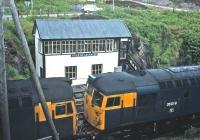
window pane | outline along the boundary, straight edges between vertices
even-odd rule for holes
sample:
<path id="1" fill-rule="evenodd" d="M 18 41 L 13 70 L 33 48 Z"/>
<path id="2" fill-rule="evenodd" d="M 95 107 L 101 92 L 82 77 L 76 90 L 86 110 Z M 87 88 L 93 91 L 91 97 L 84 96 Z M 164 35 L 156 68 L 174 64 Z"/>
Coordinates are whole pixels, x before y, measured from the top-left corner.
<path id="1" fill-rule="evenodd" d="M 114 102 L 114 98 L 108 98 L 107 102 L 106 107 L 112 107 Z"/>
<path id="2" fill-rule="evenodd" d="M 101 107 L 102 105 L 103 100 L 103 96 L 97 91 L 95 89 L 92 100 L 93 105 L 95 105 Z"/>
<path id="3" fill-rule="evenodd" d="M 111 97 L 113 98 L 108 98 L 107 102 L 106 107 L 119 106 L 120 104 L 120 97 Z"/>
<path id="4" fill-rule="evenodd" d="M 56 115 L 61 115 L 66 114 L 66 105 L 65 104 L 63 105 L 57 105 L 56 108 Z"/>
<path id="5" fill-rule="evenodd" d="M 48 46 L 45 46 L 45 54 L 48 54 L 49 52 Z"/>
<path id="6" fill-rule="evenodd" d="M 65 73 L 66 77 L 70 78 L 73 79 L 71 78 L 75 79 L 77 74 L 77 67 L 75 66 L 68 66 L 70 67 L 65 67 Z"/>
<path id="7" fill-rule="evenodd" d="M 71 103 L 67 103 L 67 114 L 72 114 L 73 113 L 72 104 Z"/>
<path id="8" fill-rule="evenodd" d="M 120 97 L 115 97 L 115 100 L 113 106 L 119 106 L 120 104 Z"/>
<path id="9" fill-rule="evenodd" d="M 56 46 L 53 46 L 53 53 L 56 53 Z"/>

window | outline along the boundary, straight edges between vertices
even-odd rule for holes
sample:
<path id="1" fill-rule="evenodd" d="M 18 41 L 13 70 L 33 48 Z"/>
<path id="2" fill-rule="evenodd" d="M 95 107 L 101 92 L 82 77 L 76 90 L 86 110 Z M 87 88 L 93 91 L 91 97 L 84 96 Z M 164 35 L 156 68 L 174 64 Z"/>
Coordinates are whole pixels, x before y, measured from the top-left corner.
<path id="1" fill-rule="evenodd" d="M 120 97 L 111 97 L 113 98 L 108 98 L 106 106 L 107 107 L 119 106 L 120 104 Z"/>
<path id="2" fill-rule="evenodd" d="M 39 53 L 43 53 L 43 48 L 41 43 L 39 39 L 38 42 L 38 49 Z"/>
<path id="3" fill-rule="evenodd" d="M 96 64 L 92 65 L 92 74 L 97 74 L 102 73 L 103 67 L 103 65 L 101 64 Z"/>
<path id="4" fill-rule="evenodd" d="M 112 39 L 100 39 L 96 40 L 71 40 L 55 41 L 57 40 L 51 41 L 44 41 L 44 48 L 45 54 L 58 54 L 62 53 L 65 54 L 69 53 L 84 52 L 110 52 L 115 51 L 117 50 L 117 46 L 114 45 L 114 40 Z"/>
<path id="5" fill-rule="evenodd" d="M 58 115 L 62 115 L 66 114 L 66 104 L 57 104 L 56 107 L 56 117 Z"/>
<path id="6" fill-rule="evenodd" d="M 73 112 L 72 106 L 71 102 L 69 103 L 67 103 L 67 114 L 72 114 Z"/>
<path id="7" fill-rule="evenodd" d="M 94 90 L 94 92 L 92 100 L 92 104 L 100 107 L 102 106 L 103 98 L 103 97 L 98 91 Z"/>
<path id="8" fill-rule="evenodd" d="M 76 79 L 77 77 L 77 66 L 67 66 L 69 67 L 65 67 L 65 76 L 71 79 Z"/>

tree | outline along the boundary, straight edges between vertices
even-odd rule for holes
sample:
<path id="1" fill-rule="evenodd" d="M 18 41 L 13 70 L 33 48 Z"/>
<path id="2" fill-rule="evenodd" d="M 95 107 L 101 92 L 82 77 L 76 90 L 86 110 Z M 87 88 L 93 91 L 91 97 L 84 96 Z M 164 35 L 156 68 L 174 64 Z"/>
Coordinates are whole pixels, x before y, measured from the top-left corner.
<path id="1" fill-rule="evenodd" d="M 183 33 L 181 36 L 183 40 L 181 47 L 180 54 L 180 61 L 181 59 L 180 63 L 183 64 L 200 64 L 200 37 L 199 39 L 200 33 L 198 32 L 190 32 L 188 33 Z"/>

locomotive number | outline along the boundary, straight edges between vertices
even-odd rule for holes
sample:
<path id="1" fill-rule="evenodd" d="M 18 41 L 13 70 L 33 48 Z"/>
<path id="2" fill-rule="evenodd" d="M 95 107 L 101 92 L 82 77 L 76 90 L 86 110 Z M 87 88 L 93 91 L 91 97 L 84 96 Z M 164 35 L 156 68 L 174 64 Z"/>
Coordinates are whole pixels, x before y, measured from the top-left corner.
<path id="1" fill-rule="evenodd" d="M 172 101 L 174 102 L 169 102 L 165 105 L 168 107 L 176 106 L 178 103 L 177 101 Z"/>

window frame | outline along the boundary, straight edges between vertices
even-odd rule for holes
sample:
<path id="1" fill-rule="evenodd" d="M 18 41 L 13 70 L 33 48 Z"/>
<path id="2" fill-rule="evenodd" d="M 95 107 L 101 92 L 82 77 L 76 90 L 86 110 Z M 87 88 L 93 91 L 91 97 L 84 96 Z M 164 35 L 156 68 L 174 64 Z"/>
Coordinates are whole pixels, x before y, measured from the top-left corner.
<path id="1" fill-rule="evenodd" d="M 93 75 L 103 73 L 103 64 L 92 64 L 91 71 L 92 76 Z M 93 68 L 94 68 L 94 69 L 93 70 Z"/>
<path id="2" fill-rule="evenodd" d="M 54 118 L 57 119 L 69 117 L 73 116 L 75 111 L 73 108 L 72 101 L 66 101 L 68 102 L 64 102 L 54 103 Z M 65 113 L 63 114 L 57 114 L 57 112 L 56 107 L 59 106 L 63 106 L 64 104 L 65 108 Z M 71 105 L 72 112 L 70 113 L 68 113 L 67 107 L 68 109 L 68 104 L 72 104 Z"/>
<path id="3" fill-rule="evenodd" d="M 70 78 L 68 79 L 76 80 L 77 78 L 77 66 L 65 66 L 64 73 L 65 71 L 65 77 Z M 70 71 L 71 68 L 72 70 L 73 71 L 71 72 L 68 72 L 68 75 L 66 71 L 67 67 L 69 71 Z M 70 75 L 71 73 L 72 77 Z M 75 76 L 72 75 L 76 74 L 75 75 Z M 75 67 L 75 70 L 73 70 L 74 69 Z"/>
<path id="4" fill-rule="evenodd" d="M 101 92 L 94 88 L 93 87 L 92 99 L 91 104 L 92 102 L 92 105 L 96 107 L 101 108 L 103 107 L 104 97 L 104 96 Z M 97 105 L 99 104 L 94 103 L 94 94 L 97 94 L 94 92 L 96 92 L 102 97 L 101 102 L 101 106 Z"/>
<path id="5" fill-rule="evenodd" d="M 66 102 L 62 103 L 56 103 L 55 106 L 55 118 L 58 117 L 64 116 L 62 117 L 66 116 L 67 113 Z M 61 114 L 57 114 L 57 107 L 61 107 L 61 106 L 66 108 L 64 110 L 65 112 Z"/>
<path id="6" fill-rule="evenodd" d="M 118 109 L 122 108 L 122 99 L 120 95 L 114 95 L 112 96 L 107 96 L 105 104 L 105 110 L 111 110 Z M 119 98 L 119 105 L 111 106 L 107 107 L 107 103 L 109 99 L 111 99 L 112 98 Z"/>

